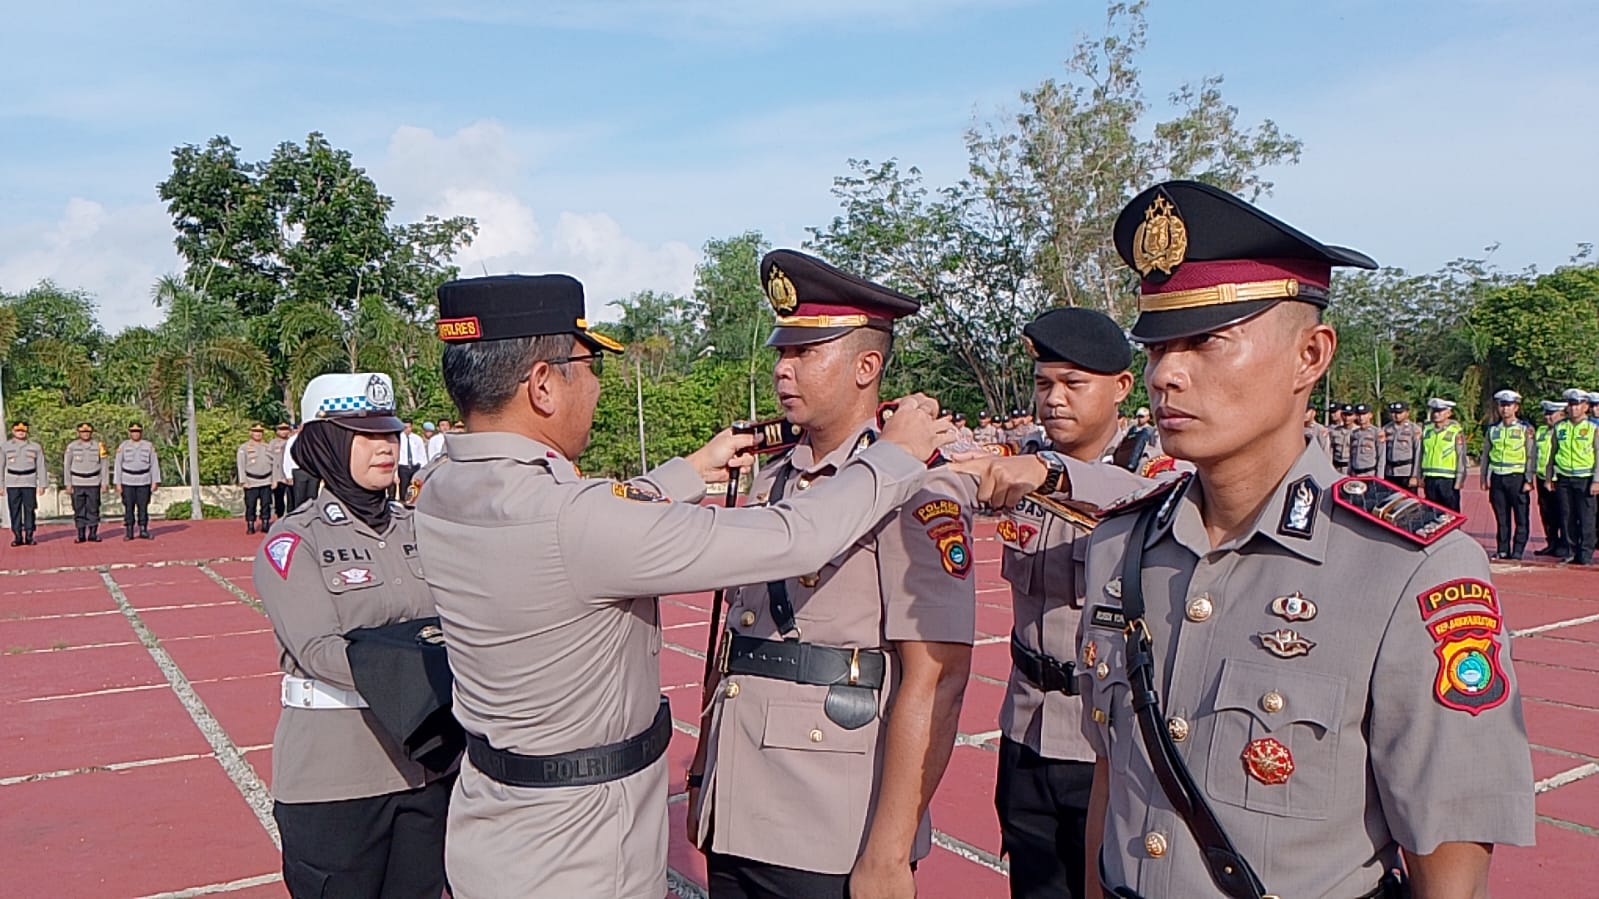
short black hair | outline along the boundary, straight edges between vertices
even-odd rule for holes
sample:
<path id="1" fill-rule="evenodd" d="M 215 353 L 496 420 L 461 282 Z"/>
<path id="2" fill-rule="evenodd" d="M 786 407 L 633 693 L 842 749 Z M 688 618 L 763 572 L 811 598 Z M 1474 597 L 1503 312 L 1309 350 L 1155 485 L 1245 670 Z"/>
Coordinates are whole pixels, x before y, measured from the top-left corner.
<path id="1" fill-rule="evenodd" d="M 517 392 L 524 376 L 537 362 L 570 356 L 575 342 L 571 333 L 451 344 L 446 348 L 443 359 L 443 373 L 446 390 L 462 415 L 496 412 L 503 408 Z M 569 374 L 565 365 L 560 365 L 563 378 Z"/>

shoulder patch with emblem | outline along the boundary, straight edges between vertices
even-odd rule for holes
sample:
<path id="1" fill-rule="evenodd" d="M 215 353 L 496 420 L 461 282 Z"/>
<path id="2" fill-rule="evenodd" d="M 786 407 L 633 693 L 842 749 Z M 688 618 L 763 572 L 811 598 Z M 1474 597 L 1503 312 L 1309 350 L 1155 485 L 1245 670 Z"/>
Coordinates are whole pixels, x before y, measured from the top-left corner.
<path id="1" fill-rule="evenodd" d="M 287 579 L 287 572 L 292 562 L 292 557 L 301 540 L 300 536 L 293 534 L 283 534 L 267 542 L 262 549 L 270 565 L 283 579 Z"/>
<path id="2" fill-rule="evenodd" d="M 1375 523 L 1385 529 L 1422 545 L 1429 545 L 1465 522 L 1465 516 L 1403 490 L 1375 477 L 1347 477 L 1335 483 L 1332 489 L 1334 503 L 1353 512 L 1358 516 Z"/>
<path id="3" fill-rule="evenodd" d="M 935 543 L 940 555 L 940 561 L 947 574 L 964 580 L 969 574 L 972 562 L 964 521 L 957 516 L 954 520 L 942 521 L 927 531 L 929 538 Z"/>
<path id="4" fill-rule="evenodd" d="M 931 501 L 923 504 L 914 510 L 913 514 L 917 521 L 923 524 L 927 524 L 931 521 L 938 518 L 948 518 L 959 519 L 961 515 L 961 507 L 955 500 L 946 498 Z"/>
<path id="5" fill-rule="evenodd" d="M 1457 605 L 1473 605 L 1485 607 L 1497 616 L 1500 612 L 1495 591 L 1492 585 L 1483 580 L 1472 578 L 1459 578 L 1429 588 L 1416 596 L 1423 620 L 1429 619 L 1440 610 L 1447 608 L 1453 611 Z"/>
<path id="6" fill-rule="evenodd" d="M 639 487 L 630 483 L 616 482 L 611 487 L 613 495 L 619 498 L 637 502 L 670 502 L 667 498 L 648 490 Z"/>

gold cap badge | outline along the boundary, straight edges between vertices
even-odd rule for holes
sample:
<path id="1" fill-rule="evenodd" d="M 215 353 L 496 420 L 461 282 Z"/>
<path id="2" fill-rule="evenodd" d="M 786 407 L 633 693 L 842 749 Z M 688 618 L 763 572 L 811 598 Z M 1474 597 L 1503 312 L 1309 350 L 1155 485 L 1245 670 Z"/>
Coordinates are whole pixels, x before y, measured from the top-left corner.
<path id="1" fill-rule="evenodd" d="M 774 265 L 770 269 L 766 286 L 766 292 L 770 303 L 777 314 L 788 315 L 795 311 L 798 305 L 797 292 L 792 282 L 780 268 Z"/>
<path id="2" fill-rule="evenodd" d="M 1144 220 L 1135 231 L 1132 249 L 1134 267 L 1147 279 L 1157 269 L 1168 277 L 1185 258 L 1188 240 L 1186 226 L 1173 204 L 1167 197 L 1157 194 L 1145 212 Z"/>

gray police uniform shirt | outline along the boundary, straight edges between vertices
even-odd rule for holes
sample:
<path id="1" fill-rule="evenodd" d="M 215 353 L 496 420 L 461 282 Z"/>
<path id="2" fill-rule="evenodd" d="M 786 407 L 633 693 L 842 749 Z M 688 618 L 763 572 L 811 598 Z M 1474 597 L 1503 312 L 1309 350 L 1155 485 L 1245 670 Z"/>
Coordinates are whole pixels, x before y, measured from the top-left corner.
<path id="1" fill-rule="evenodd" d="M 1380 430 L 1374 426 L 1367 426 L 1354 428 L 1348 433 L 1349 473 L 1364 476 L 1381 476 L 1384 470 L 1385 456 L 1385 441 Z"/>
<path id="2" fill-rule="evenodd" d="M 381 535 L 353 516 L 331 492 L 323 490 L 313 502 L 282 518 L 270 531 L 253 563 L 253 582 L 274 630 L 282 670 L 286 675 L 312 679 L 341 690 L 355 691 L 344 634 L 353 629 L 434 616 L 432 597 L 425 582 L 410 511 L 391 503 L 391 523 Z M 416 788 L 438 777 L 407 757 L 368 709 L 282 708 L 273 742 L 272 794 L 283 803 L 319 802 L 376 796 Z"/>
<path id="3" fill-rule="evenodd" d="M 6 441 L 3 447 L 4 463 L 4 486 L 8 488 L 34 488 L 41 490 L 48 488 L 48 473 L 42 448 L 38 443 L 31 440 L 18 441 L 13 438 Z"/>
<path id="4" fill-rule="evenodd" d="M 1418 476 L 1417 464 L 1421 453 L 1421 427 L 1413 421 L 1400 422 L 1390 422 L 1383 427 L 1386 467 L 1385 476 L 1396 479 L 1414 477 Z"/>
<path id="5" fill-rule="evenodd" d="M 1003 545 L 1001 572 L 1011 588 L 1015 637 L 1027 648 L 1050 655 L 1063 663 L 1073 661 L 1084 594 L 1083 567 L 1091 527 L 1064 519 L 1032 499 L 1025 499 L 997 519 L 997 534 Z M 1093 749 L 1081 733 L 1081 698 L 1056 691 L 1045 692 L 1012 666 L 998 724 L 1006 736 L 1046 758 L 1090 762 L 1095 758 Z M 1066 462 L 1072 500 L 1101 506 L 1153 482 L 1106 461 L 1085 462 L 1067 457 Z"/>
<path id="6" fill-rule="evenodd" d="M 696 470 L 685 460 L 672 460 L 632 483 L 584 477 L 555 449 L 520 435 L 486 432 L 447 436 L 449 462 L 432 470 L 417 500 L 418 537 L 450 651 L 456 716 L 468 731 L 484 736 L 492 747 L 530 755 L 548 755 L 623 741 L 647 730 L 658 711 L 660 634 L 657 594 L 688 592 L 815 571 L 911 496 L 927 476 L 923 465 L 895 445 L 879 445 L 859 455 L 839 477 L 779 508 L 728 509 L 698 504 L 706 489 Z M 497 783 L 465 761 L 450 805 L 447 866 L 452 887 L 460 897 L 605 897 L 658 899 L 666 891 L 667 771 L 665 755 L 641 772 L 597 786 L 525 789 Z"/>
<path id="7" fill-rule="evenodd" d="M 237 481 L 247 488 L 267 487 L 273 485 L 278 463 L 267 441 L 248 440 L 241 444 L 236 453 Z"/>
<path id="8" fill-rule="evenodd" d="M 130 439 L 122 441 L 115 454 L 112 470 L 113 482 L 119 486 L 148 486 L 162 481 L 158 457 L 152 442 L 146 440 L 134 441 Z"/>
<path id="9" fill-rule="evenodd" d="M 63 479 L 67 487 L 105 487 L 109 479 L 109 467 L 101 441 L 75 439 L 67 444 L 64 454 Z"/>
<path id="10" fill-rule="evenodd" d="M 1338 475 L 1313 445 L 1298 459 L 1246 535 L 1212 550 L 1199 512 L 1202 485 L 1194 482 L 1177 507 L 1170 530 L 1147 547 L 1143 562 L 1143 586 L 1161 699 L 1176 746 L 1231 838 L 1272 894 L 1297 897 L 1347 897 L 1371 890 L 1402 848 L 1425 855 L 1450 840 L 1531 845 L 1535 830 L 1530 755 L 1509 644 L 1483 549 L 1458 530 L 1424 547 L 1332 502 Z M 1079 649 L 1101 661 L 1083 674 L 1085 734 L 1110 765 L 1103 861 L 1110 884 L 1128 886 L 1151 899 L 1219 896 L 1194 841 L 1155 779 L 1130 701 L 1125 639 L 1119 622 L 1122 558 L 1137 515 L 1128 513 L 1103 522 L 1094 532 L 1087 558 L 1087 607 Z"/>
<path id="11" fill-rule="evenodd" d="M 275 436 L 265 442 L 272 455 L 272 479 L 274 484 L 290 481 L 291 477 L 285 470 L 284 466 L 287 453 L 287 439 Z"/>
<path id="12" fill-rule="evenodd" d="M 1335 468 L 1342 468 L 1347 467 L 1349 456 L 1350 440 L 1353 429 L 1343 425 L 1329 427 L 1328 443 L 1329 449 L 1329 455 Z"/>

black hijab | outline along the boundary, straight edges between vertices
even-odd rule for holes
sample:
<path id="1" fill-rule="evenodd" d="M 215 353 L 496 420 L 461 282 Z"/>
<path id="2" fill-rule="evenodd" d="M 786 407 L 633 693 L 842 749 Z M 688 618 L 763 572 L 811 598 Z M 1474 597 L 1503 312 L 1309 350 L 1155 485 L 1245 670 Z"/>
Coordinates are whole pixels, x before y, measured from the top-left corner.
<path id="1" fill-rule="evenodd" d="M 296 464 L 321 481 L 350 512 L 379 534 L 389 526 L 391 511 L 387 491 L 367 489 L 356 482 L 351 474 L 350 463 L 355 432 L 339 426 L 330 421 L 317 420 L 305 423 L 290 452 Z"/>

